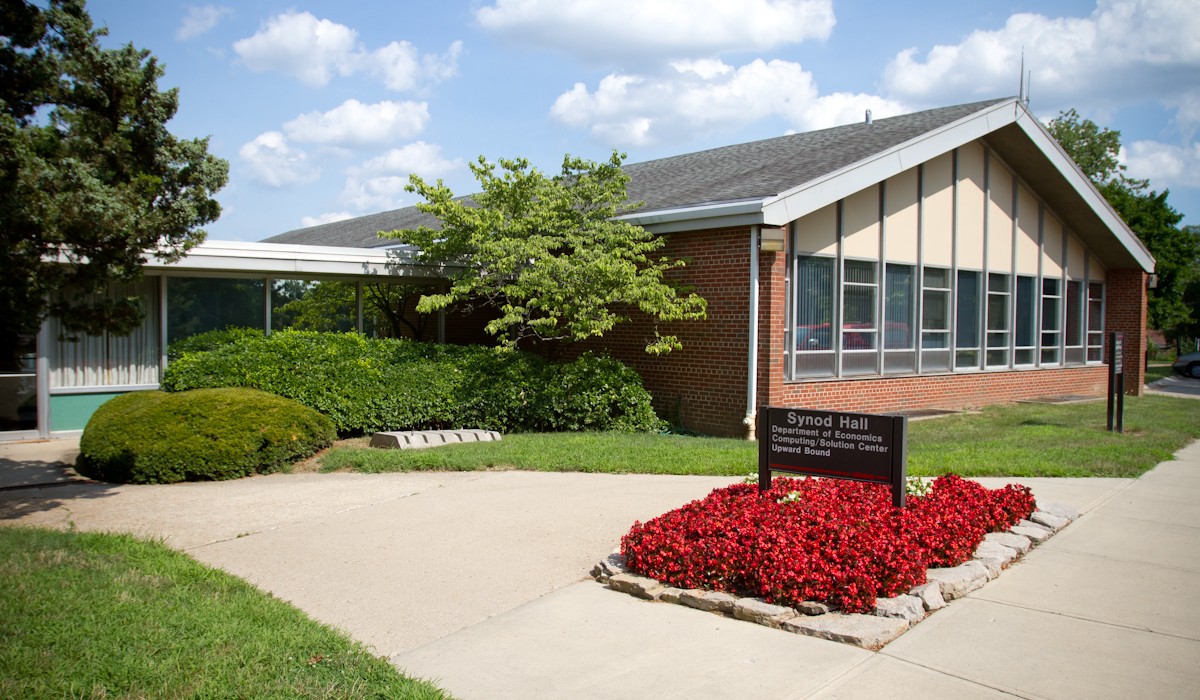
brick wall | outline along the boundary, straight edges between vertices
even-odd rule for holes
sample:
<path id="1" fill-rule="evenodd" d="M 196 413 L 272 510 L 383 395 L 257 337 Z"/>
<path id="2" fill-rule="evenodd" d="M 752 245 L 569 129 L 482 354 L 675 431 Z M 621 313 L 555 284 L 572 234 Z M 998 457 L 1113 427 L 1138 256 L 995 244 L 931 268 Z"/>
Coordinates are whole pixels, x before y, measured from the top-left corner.
<path id="1" fill-rule="evenodd" d="M 705 434 L 744 436 L 743 422 L 746 407 L 749 298 L 749 227 L 670 235 L 659 255 L 685 260 L 688 266 L 670 271 L 671 280 L 691 286 L 707 300 L 707 318 L 702 321 L 658 324 L 659 333 L 678 335 L 683 347 L 664 356 L 654 357 L 643 351 L 648 341 L 653 339 L 656 325 L 641 314 L 631 314 L 633 321 L 621 324 L 603 336 L 578 345 L 569 351 L 570 356 L 587 350 L 604 351 L 636 368 L 654 397 L 655 410 L 673 424 Z"/>
<path id="2" fill-rule="evenodd" d="M 874 377 L 851 380 L 825 380 L 791 383 L 778 382 L 772 401 L 776 405 L 831 410 L 875 413 L 930 408 L 960 409 L 1046 396 L 1077 395 L 1101 396 L 1104 392 L 1107 380 L 1107 368 L 1102 366 L 1068 368 L 895 377 Z"/>
<path id="3" fill-rule="evenodd" d="M 1146 275 L 1141 269 L 1118 269 L 1106 271 L 1105 299 L 1105 361 L 1109 360 L 1108 331 L 1118 331 L 1123 333 L 1123 363 L 1124 383 L 1127 394 L 1141 395 L 1145 377 L 1145 352 L 1147 345 L 1147 304 Z"/>

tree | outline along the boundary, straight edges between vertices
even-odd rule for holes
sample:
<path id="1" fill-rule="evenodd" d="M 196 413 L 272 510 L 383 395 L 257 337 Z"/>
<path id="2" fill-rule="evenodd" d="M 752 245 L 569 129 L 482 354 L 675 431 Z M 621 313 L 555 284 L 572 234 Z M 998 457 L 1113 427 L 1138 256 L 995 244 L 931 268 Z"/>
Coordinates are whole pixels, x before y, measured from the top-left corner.
<path id="1" fill-rule="evenodd" d="M 663 274 L 684 262 L 651 257 L 665 243 L 640 227 L 615 218 L 633 209 L 627 202 L 627 177 L 620 168 L 625 156 L 616 152 L 603 164 L 566 155 L 559 175 L 547 176 L 522 159 L 498 161 L 501 172 L 482 156 L 470 166 L 483 191 L 466 199 L 457 198 L 440 180 L 432 186 L 414 174 L 407 189 L 426 199 L 416 207 L 440 220 L 440 230 L 425 226 L 383 234 L 418 247 L 421 262 L 462 264 L 460 271 L 452 274 L 449 292 L 422 296 L 417 310 L 426 313 L 456 304 L 468 310 L 479 304 L 489 304 L 500 313 L 485 329 L 508 348 L 524 340 L 551 341 L 552 347 L 605 334 L 637 309 L 660 322 L 704 319 L 706 304 L 700 296 L 674 287 Z M 655 332 L 646 342 L 646 352 L 659 355 L 681 346 L 676 336 Z"/>
<path id="2" fill-rule="evenodd" d="M 8 351 L 19 337 L 34 334 L 50 313 L 60 318 L 67 332 L 126 334 L 136 328 L 145 314 L 137 299 L 111 297 L 105 293 L 108 282 L 139 280 L 147 253 L 165 261 L 175 261 L 205 238 L 199 227 L 218 219 L 221 207 L 211 196 L 227 183 L 228 163 L 207 153 L 207 139 L 180 140 L 165 128 L 178 109 L 178 90 L 159 91 L 157 83 L 163 72 L 153 55 L 132 45 L 106 50 L 98 44 L 106 29 L 94 29 L 82 0 L 51 0 L 44 9 L 26 0 L 10 0 L 0 10 L 0 268 L 5 272 L 0 294 L 0 351 Z"/>
<path id="3" fill-rule="evenodd" d="M 1164 332 L 1168 338 L 1178 342 L 1200 318 L 1200 311 L 1186 300 L 1189 285 L 1200 278 L 1200 238 L 1179 225 L 1184 217 L 1167 203 L 1168 191 L 1156 192 L 1150 189 L 1149 181 L 1129 178 L 1119 160 L 1121 132 L 1099 127 L 1090 120 L 1083 119 L 1072 109 L 1050 122 L 1048 129 L 1155 258 L 1155 272 L 1158 278 L 1158 285 L 1149 291 L 1148 300 L 1149 325 Z"/>

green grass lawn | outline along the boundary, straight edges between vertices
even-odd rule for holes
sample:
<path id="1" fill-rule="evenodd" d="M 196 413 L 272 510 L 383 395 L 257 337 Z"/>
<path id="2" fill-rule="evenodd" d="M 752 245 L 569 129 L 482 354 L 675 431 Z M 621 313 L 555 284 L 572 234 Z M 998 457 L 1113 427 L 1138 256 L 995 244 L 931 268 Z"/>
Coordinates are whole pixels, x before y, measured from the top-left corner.
<path id="1" fill-rule="evenodd" d="M 1169 363 L 1152 363 L 1146 370 L 1144 383 L 1149 384 L 1157 380 L 1168 376 L 1172 376 L 1176 374 Z"/>
<path id="2" fill-rule="evenodd" d="M 929 476 L 952 472 L 967 476 L 1060 476 L 1135 477 L 1200 436 L 1200 402 L 1160 395 L 1127 398 L 1124 435 L 1106 432 L 1105 402 L 1057 405 L 1019 404 L 991 407 L 980 413 L 909 422 L 908 474 Z M 590 433 L 508 435 L 498 442 L 455 445 L 423 450 L 383 450 L 366 447 L 365 439 L 333 449 L 321 458 L 321 471 L 350 470 L 373 473 L 391 471 L 509 469 L 627 473 L 647 473 L 742 476 L 757 471 L 757 444 L 742 440 L 642 434 Z"/>
<path id="3" fill-rule="evenodd" d="M 433 685 L 402 676 L 394 667 L 345 635 L 306 617 L 302 612 L 235 577 L 203 565 L 164 546 L 124 535 L 83 534 L 18 527 L 0 528 L 0 698 L 449 698 Z"/>

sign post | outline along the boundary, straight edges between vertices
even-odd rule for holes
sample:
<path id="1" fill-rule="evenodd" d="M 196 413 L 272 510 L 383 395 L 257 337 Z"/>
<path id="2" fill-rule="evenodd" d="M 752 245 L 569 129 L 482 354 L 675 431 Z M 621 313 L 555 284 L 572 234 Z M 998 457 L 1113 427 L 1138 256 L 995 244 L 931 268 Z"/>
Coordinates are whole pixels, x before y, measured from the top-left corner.
<path id="1" fill-rule="evenodd" d="M 894 506 L 901 507 L 905 505 L 906 469 L 906 438 L 907 418 L 900 416 L 848 413 L 764 406 L 759 409 L 758 420 L 759 454 L 759 492 L 769 490 L 773 471 L 887 484 L 891 486 Z"/>
<path id="2" fill-rule="evenodd" d="M 1123 433 L 1124 376 L 1123 371 L 1123 332 L 1110 332 L 1110 354 L 1107 405 L 1107 430 L 1111 432 L 1114 430 L 1114 413 L 1115 415 L 1115 432 Z"/>

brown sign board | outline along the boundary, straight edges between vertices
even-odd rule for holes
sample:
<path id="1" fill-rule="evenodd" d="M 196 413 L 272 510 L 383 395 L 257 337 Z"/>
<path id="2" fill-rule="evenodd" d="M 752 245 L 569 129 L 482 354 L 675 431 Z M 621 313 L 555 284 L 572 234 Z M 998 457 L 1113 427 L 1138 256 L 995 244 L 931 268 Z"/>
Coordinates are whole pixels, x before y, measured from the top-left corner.
<path id="1" fill-rule="evenodd" d="M 759 463 L 759 489 L 764 491 L 770 488 L 771 472 L 777 471 L 810 476 L 846 479 L 891 485 L 893 492 L 893 501 L 898 507 L 904 504 L 906 461 L 906 417 L 900 416 L 838 412 L 768 406 L 760 408 L 758 417 Z"/>

